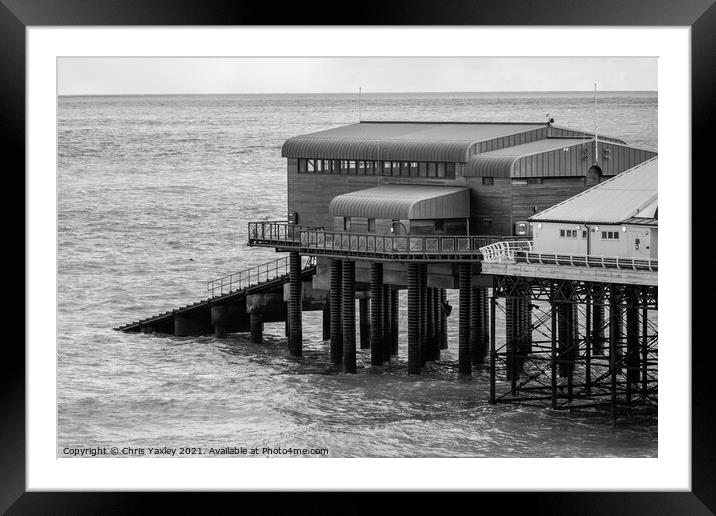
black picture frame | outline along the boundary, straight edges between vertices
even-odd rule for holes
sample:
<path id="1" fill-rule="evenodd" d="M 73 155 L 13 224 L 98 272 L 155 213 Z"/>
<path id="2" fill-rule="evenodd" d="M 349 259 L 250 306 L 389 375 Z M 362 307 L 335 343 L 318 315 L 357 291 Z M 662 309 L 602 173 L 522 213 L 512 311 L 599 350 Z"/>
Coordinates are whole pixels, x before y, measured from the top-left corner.
<path id="1" fill-rule="evenodd" d="M 2 139 L 7 175 L 16 175 L 25 170 L 25 29 L 30 26 L 147 25 L 345 25 L 420 25 L 687 26 L 691 27 L 692 115 L 692 159 L 694 169 L 706 168 L 716 80 L 716 7 L 713 0 L 551 0 L 510 2 L 457 0 L 448 3 L 419 1 L 360 2 L 350 17 L 342 10 L 301 3 L 277 6 L 266 2 L 163 0 L 0 0 L 0 108 Z M 692 488 L 691 492 L 471 493 L 470 507 L 475 510 L 491 501 L 506 508 L 528 507 L 531 514 L 712 514 L 716 509 L 716 465 L 713 389 L 709 370 L 714 362 L 712 339 L 697 341 L 695 332 L 692 341 Z M 66 514 L 143 512 L 151 508 L 150 502 L 161 502 L 165 511 L 174 506 L 187 510 L 194 504 L 205 512 L 234 494 L 223 494 L 209 503 L 204 496 L 190 500 L 182 493 L 51 493 L 25 492 L 25 353 L 12 339 L 3 346 L 0 433 L 0 509 L 8 514 Z M 275 509 L 275 494 L 242 494 L 241 506 L 269 504 Z M 709 220 L 704 203 L 694 202 L 692 235 Z M 707 319 L 706 303 L 698 304 L 695 294 L 691 301 L 694 321 Z M 297 493 L 287 495 L 281 502 L 300 508 L 305 495 Z M 401 508 L 424 505 L 427 494 L 414 494 Z M 684 250 L 684 266 L 690 266 L 691 250 Z M 685 180 L 691 180 L 690 171 L 681 171 Z M 694 260 L 692 274 L 702 271 Z M 688 343 L 667 343 L 687 349 Z M 11 213 L 6 206 L 6 220 L 13 220 Z M 375 507 L 367 501 L 362 507 Z M 355 498 L 367 495 L 353 493 Z"/>

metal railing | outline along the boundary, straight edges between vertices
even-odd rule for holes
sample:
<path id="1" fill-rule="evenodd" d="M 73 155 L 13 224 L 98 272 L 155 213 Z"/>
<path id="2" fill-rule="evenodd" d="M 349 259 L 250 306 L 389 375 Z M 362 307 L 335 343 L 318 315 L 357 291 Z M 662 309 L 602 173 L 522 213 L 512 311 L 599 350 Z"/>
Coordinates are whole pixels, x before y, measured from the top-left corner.
<path id="1" fill-rule="evenodd" d="M 532 251 L 532 242 L 527 240 L 519 240 L 517 241 L 502 241 L 482 247 L 479 249 L 483 256 L 483 261 L 488 262 L 495 262 L 500 263 L 504 261 L 514 261 L 515 252 L 520 251 Z"/>
<path id="2" fill-rule="evenodd" d="M 295 245 L 300 242 L 300 232 L 303 230 L 322 230 L 323 226 L 306 226 L 288 223 L 287 221 L 263 221 L 259 222 L 248 222 L 248 228 L 249 242 L 260 242 Z"/>
<path id="3" fill-rule="evenodd" d="M 504 241 L 480 248 L 484 261 L 488 263 L 521 263 L 547 265 L 561 265 L 598 268 L 658 272 L 658 260 L 622 257 L 587 255 L 577 255 L 534 252 L 530 241 Z"/>
<path id="4" fill-rule="evenodd" d="M 234 273 L 209 281 L 206 284 L 208 291 L 215 297 L 230 293 L 234 291 L 238 291 L 264 283 L 285 275 L 289 274 L 289 261 L 288 257 L 283 257 L 278 259 L 268 262 Z M 305 258 L 305 262 L 302 266 L 302 270 L 309 268 L 315 265 L 315 257 L 310 256 Z"/>
<path id="5" fill-rule="evenodd" d="M 465 254 L 478 255 L 481 247 L 500 242 L 524 241 L 524 237 L 468 235 L 445 235 L 441 234 L 419 235 L 404 235 L 327 231 L 321 227 L 301 226 L 278 222 L 249 222 L 249 245 L 273 245 L 297 248 L 308 251 L 316 251 L 325 254 L 335 253 L 341 254 L 382 255 L 392 256 L 399 255 L 448 255 Z"/>
<path id="6" fill-rule="evenodd" d="M 514 256 L 516 262 L 532 264 L 555 265 L 565 265 L 595 268 L 658 272 L 658 259 L 648 259 L 587 255 L 567 255 L 547 253 L 527 252 L 516 252 Z"/>

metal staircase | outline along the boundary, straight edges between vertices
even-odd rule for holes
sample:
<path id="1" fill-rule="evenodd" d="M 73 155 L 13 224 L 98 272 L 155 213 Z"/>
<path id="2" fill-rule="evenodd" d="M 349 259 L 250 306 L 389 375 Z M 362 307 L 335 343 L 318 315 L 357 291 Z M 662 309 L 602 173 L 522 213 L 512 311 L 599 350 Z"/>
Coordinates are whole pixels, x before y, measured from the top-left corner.
<path id="1" fill-rule="evenodd" d="M 288 257 L 284 257 L 206 282 L 206 289 L 212 294 L 208 298 L 114 328 L 115 330 L 127 332 L 137 332 L 147 329 L 167 326 L 176 314 L 183 315 L 210 309 L 211 306 L 225 304 L 230 301 L 235 303 L 249 294 L 277 291 L 283 288 L 283 284 L 289 281 Z M 308 256 L 301 270 L 301 277 L 311 276 L 315 273 L 316 264 L 315 257 Z"/>

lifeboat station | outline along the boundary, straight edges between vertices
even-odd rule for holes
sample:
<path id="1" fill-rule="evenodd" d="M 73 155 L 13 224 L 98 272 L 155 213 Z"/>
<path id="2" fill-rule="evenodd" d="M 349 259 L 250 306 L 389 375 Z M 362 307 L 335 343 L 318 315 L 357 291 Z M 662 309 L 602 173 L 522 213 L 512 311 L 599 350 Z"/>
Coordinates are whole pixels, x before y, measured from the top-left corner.
<path id="1" fill-rule="evenodd" d="M 551 122 L 363 122 L 290 138 L 281 147 L 287 168 L 288 211 L 284 221 L 249 222 L 247 245 L 275 249 L 283 257 L 209 282 L 209 298 L 116 328 L 125 331 L 224 337 L 231 332 L 250 332 L 253 341 L 261 342 L 264 322 L 285 321 L 288 348 L 294 357 L 303 354 L 302 311 L 319 310 L 323 312 L 323 339 L 329 342 L 331 360 L 346 373 L 357 373 L 356 348 L 370 349 L 371 367 L 386 365 L 398 353 L 399 309 L 407 310 L 408 374 L 419 374 L 427 362 L 439 360 L 441 350 L 457 345 L 459 375 L 470 376 L 475 366 L 490 367 L 490 403 L 516 402 L 560 409 L 605 408 L 613 420 L 656 405 L 658 225 L 656 152 L 630 146 L 621 139 L 556 126 Z M 458 342 L 448 342 L 446 317 L 457 315 Z M 460 291 L 457 311 L 446 303 L 448 288 Z M 407 306 L 400 306 L 400 290 L 407 290 Z"/>

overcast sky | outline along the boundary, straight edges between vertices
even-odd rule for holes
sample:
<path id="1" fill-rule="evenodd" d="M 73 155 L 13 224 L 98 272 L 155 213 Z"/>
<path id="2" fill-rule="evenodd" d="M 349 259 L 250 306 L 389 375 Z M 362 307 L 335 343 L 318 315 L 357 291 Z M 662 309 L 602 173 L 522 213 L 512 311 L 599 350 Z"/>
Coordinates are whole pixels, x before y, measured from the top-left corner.
<path id="1" fill-rule="evenodd" d="M 63 95 L 100 94 L 263 93 L 353 93 L 361 86 L 364 92 L 456 92 L 503 91 L 589 91 L 597 83 L 600 91 L 636 90 L 657 91 L 657 58 L 590 58 L 586 57 L 530 58 L 217 58 L 164 58 L 148 57 L 126 58 L 58 58 L 58 94 Z"/>

